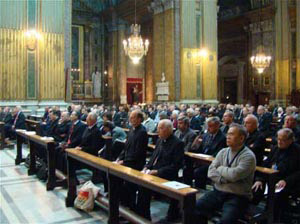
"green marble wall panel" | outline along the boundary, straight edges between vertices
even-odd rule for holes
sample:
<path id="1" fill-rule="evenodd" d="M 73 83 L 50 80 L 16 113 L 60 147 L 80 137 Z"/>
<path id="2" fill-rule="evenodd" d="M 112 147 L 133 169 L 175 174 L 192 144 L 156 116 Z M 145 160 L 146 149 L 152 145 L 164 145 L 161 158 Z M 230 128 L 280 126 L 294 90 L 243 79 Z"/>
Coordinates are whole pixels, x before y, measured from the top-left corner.
<path id="1" fill-rule="evenodd" d="M 27 2 L 23 0 L 16 1 L 10 0 L 0 0 L 0 28 L 2 28 L 23 29 L 27 27 L 27 21 L 26 10 Z"/>
<path id="2" fill-rule="evenodd" d="M 35 73 L 36 69 L 36 64 L 35 66 L 36 58 L 35 53 L 28 52 L 27 59 L 28 57 L 27 72 L 28 70 L 27 75 L 27 98 L 30 99 L 34 99 L 36 96 L 36 87 L 35 89 L 36 83 Z"/>

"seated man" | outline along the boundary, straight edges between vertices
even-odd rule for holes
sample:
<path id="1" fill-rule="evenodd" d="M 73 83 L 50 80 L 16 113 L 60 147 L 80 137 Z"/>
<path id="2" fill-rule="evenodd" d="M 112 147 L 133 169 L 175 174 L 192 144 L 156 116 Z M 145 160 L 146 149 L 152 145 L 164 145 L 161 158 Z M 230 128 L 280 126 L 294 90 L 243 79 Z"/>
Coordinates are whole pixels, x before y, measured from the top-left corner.
<path id="1" fill-rule="evenodd" d="M 187 117 L 182 116 L 178 118 L 178 128 L 175 133 L 175 136 L 184 142 L 184 151 L 188 152 L 189 150 L 190 152 L 191 148 L 193 142 L 196 137 L 196 133 L 189 127 L 190 122 L 188 117 Z"/>
<path id="2" fill-rule="evenodd" d="M 57 142 L 66 142 L 67 140 L 68 134 L 71 127 L 72 123 L 70 120 L 70 116 L 68 112 L 66 111 L 65 111 L 61 113 L 61 117 L 58 123 L 57 131 L 59 136 L 59 139 L 58 137 Z"/>
<path id="3" fill-rule="evenodd" d="M 67 169 L 67 167 L 65 155 L 65 149 L 68 148 L 74 148 L 80 145 L 82 138 L 83 133 L 86 127 L 86 125 L 79 120 L 80 113 L 76 111 L 73 111 L 71 115 L 72 126 L 71 127 L 68 135 L 67 142 L 61 142 L 59 146 L 56 150 L 57 150 L 56 159 L 57 163 L 56 163 L 58 170 L 59 168 L 62 172 L 66 173 Z"/>
<path id="4" fill-rule="evenodd" d="M 206 120 L 207 127 L 207 132 L 203 135 L 203 139 L 200 135 L 194 140 L 194 142 L 192 146 L 192 150 L 193 152 L 205 154 L 215 156 L 222 148 L 226 147 L 226 139 L 225 135 L 221 132 L 220 127 L 220 119 L 217 117 L 211 117 Z M 194 173 L 195 182 L 195 186 L 204 189 L 206 188 L 208 165 L 202 165 L 195 169 Z M 194 174 L 191 171 L 190 171 L 185 171 L 184 174 L 190 173 Z M 186 183 L 191 185 L 191 181 L 190 181 Z"/>
<path id="5" fill-rule="evenodd" d="M 294 134 L 296 144 L 300 144 L 300 131 L 298 127 L 297 128 L 297 123 L 296 118 L 292 115 L 287 115 L 284 120 L 284 124 L 283 126 L 284 128 L 288 128 L 292 130 Z"/>
<path id="6" fill-rule="evenodd" d="M 196 213 L 199 217 L 199 223 L 207 223 L 207 219 L 218 209 L 222 209 L 222 215 L 219 223 L 228 224 L 236 223 L 238 219 L 242 217 L 245 213 L 252 195 L 251 188 L 253 181 L 256 164 L 255 156 L 251 150 L 243 144 L 247 136 L 247 132 L 243 126 L 235 124 L 229 128 L 227 135 L 227 142 L 228 148 L 225 148 L 220 151 L 210 166 L 209 165 L 208 176 L 214 183 L 214 190 L 207 193 L 196 202 Z"/>
<path id="7" fill-rule="evenodd" d="M 173 126 L 171 120 L 164 119 L 159 122 L 158 126 L 158 130 L 159 140 L 158 140 L 154 151 L 149 161 L 142 171 L 144 173 L 157 176 L 165 179 L 172 180 L 178 180 L 178 170 L 182 167 L 183 163 L 184 153 L 184 146 L 183 142 L 176 137 L 173 133 Z M 137 209 L 138 213 L 147 219 L 151 220 L 150 208 L 151 196 L 151 191 L 141 187 L 138 194 Z M 167 220 L 169 221 L 173 220 L 177 218 L 179 213 L 178 208 L 178 203 L 176 200 L 172 200 L 168 211 Z"/>
<path id="8" fill-rule="evenodd" d="M 16 138 L 16 134 L 15 130 L 18 129 L 26 129 L 25 120 L 25 115 L 23 114 L 20 106 L 16 106 L 13 111 L 12 116 L 13 114 L 13 119 L 12 117 L 13 122 L 12 123 L 8 123 L 4 126 L 5 140 L 6 143 L 9 144 L 9 139 L 14 139 Z"/>
<path id="9" fill-rule="evenodd" d="M 228 110 L 229 111 L 225 111 L 225 113 L 223 115 L 223 124 L 220 129 L 224 135 L 226 135 L 228 131 L 230 126 L 233 122 L 234 118 L 234 114 L 233 112 Z"/>
<path id="10" fill-rule="evenodd" d="M 252 150 L 256 157 L 257 166 L 261 166 L 263 161 L 264 151 L 266 145 L 266 141 L 264 135 L 259 131 L 258 130 L 258 120 L 255 115 L 250 114 L 245 118 L 244 122 L 244 126 L 245 126 L 248 133 L 248 135 L 245 142 L 245 145 Z"/>
<path id="11" fill-rule="evenodd" d="M 195 113 L 193 109 L 191 108 L 190 107 L 187 111 L 187 115 L 190 120 L 190 127 L 191 129 L 201 131 L 202 129 L 200 121 L 195 115 Z"/>
<path id="12" fill-rule="evenodd" d="M 260 132 L 264 134 L 265 138 L 266 137 L 270 134 L 270 126 L 273 119 L 272 114 L 268 112 L 264 106 L 260 105 L 259 105 L 257 109 L 257 115 L 259 123 L 259 125 L 258 127 Z"/>
<path id="13" fill-rule="evenodd" d="M 82 135 L 81 142 L 75 149 L 81 150 L 88 153 L 93 155 L 98 156 L 98 151 L 104 146 L 104 142 L 102 136 L 101 138 L 101 133 L 96 124 L 97 120 L 97 116 L 94 112 L 90 112 L 87 117 L 86 120 L 87 124 L 87 128 L 85 128 L 85 130 Z"/>
<path id="14" fill-rule="evenodd" d="M 274 221 L 279 222 L 283 213 L 288 206 L 288 197 L 292 194 L 300 189 L 300 147 L 294 141 L 294 134 L 291 129 L 285 128 L 277 131 L 277 147 L 273 148 L 268 157 L 263 164 L 266 167 L 275 169 L 279 171 L 277 175 L 276 184 L 276 189 L 282 189 L 281 191 L 275 194 L 274 211 Z M 267 181 L 262 177 L 257 175 L 255 184 L 253 185 L 254 193 L 254 203 L 258 203 L 263 197 L 264 191 L 264 183 Z"/>

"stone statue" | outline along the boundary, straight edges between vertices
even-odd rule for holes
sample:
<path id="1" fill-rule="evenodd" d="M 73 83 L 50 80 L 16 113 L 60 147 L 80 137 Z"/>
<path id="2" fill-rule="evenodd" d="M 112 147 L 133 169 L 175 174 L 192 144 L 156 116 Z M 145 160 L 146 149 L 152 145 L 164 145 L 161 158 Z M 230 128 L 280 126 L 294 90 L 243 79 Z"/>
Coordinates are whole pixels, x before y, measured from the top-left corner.
<path id="1" fill-rule="evenodd" d="M 101 73 L 98 72 L 97 67 L 95 67 L 95 71 L 92 74 L 93 91 L 93 96 L 96 98 L 100 98 L 101 96 Z"/>

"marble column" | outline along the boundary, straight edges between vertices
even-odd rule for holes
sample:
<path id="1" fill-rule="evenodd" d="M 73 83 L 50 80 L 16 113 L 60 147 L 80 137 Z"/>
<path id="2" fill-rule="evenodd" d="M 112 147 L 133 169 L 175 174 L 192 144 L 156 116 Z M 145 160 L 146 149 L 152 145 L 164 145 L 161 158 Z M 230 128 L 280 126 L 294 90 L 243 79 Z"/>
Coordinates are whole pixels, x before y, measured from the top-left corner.
<path id="1" fill-rule="evenodd" d="M 84 28 L 84 80 L 89 80 L 91 79 L 90 64 L 91 59 L 90 54 L 90 34 L 91 32 L 90 27 L 86 26 Z"/>
<path id="2" fill-rule="evenodd" d="M 127 79 L 127 60 L 123 47 L 123 41 L 126 37 L 125 33 L 126 29 L 126 24 L 119 24 L 118 27 L 118 70 L 117 70 L 119 81 L 118 91 L 120 98 L 120 103 L 122 104 L 126 104 L 127 102 L 127 85 L 126 87 Z"/>
<path id="3" fill-rule="evenodd" d="M 289 62 L 290 50 L 290 24 L 288 12 L 288 1 L 276 0 L 275 2 L 276 6 L 275 25 L 276 42 L 275 61 L 275 85 L 276 99 L 277 103 L 284 105 L 287 103 L 286 100 L 287 95 L 290 94 L 291 88 L 290 64 Z"/>
<path id="4" fill-rule="evenodd" d="M 66 84 L 65 85 L 65 100 L 68 102 L 72 101 L 71 100 L 71 48 L 72 50 L 71 43 L 71 39 L 72 15 L 72 1 L 70 0 L 65 0 L 64 17 L 64 67 Z"/>
<path id="5" fill-rule="evenodd" d="M 217 80 L 218 72 L 217 68 L 218 62 L 217 39 L 217 0 L 211 0 L 209 1 L 203 0 L 203 9 L 202 13 L 203 13 L 202 19 L 203 23 L 203 44 L 205 48 L 206 48 L 208 52 L 208 56 L 203 58 L 203 75 L 202 79 L 203 99 L 204 103 L 212 103 L 214 104 L 218 103 L 217 97 L 218 95 Z"/>
<path id="6" fill-rule="evenodd" d="M 174 1 L 172 0 L 156 0 L 151 3 L 151 8 L 154 14 L 153 17 L 153 64 L 154 86 L 159 82 L 161 82 L 162 74 L 163 72 L 165 75 L 165 81 L 169 83 L 169 96 L 168 101 L 175 101 L 175 87 L 176 85 L 178 90 L 178 84 L 176 84 L 176 79 L 178 82 L 178 77 L 175 77 L 175 57 L 177 60 L 178 56 L 173 55 L 179 52 L 175 50 L 175 32 Z M 178 70 L 176 74 L 178 76 Z M 157 100 L 157 97 L 154 98 Z"/>
<path id="7" fill-rule="evenodd" d="M 296 88 L 299 89 L 300 89 L 300 1 L 298 1 L 300 0 L 296 1 L 296 34 L 296 49 L 297 53 L 296 54 L 297 59 L 297 64 L 296 83 Z"/>

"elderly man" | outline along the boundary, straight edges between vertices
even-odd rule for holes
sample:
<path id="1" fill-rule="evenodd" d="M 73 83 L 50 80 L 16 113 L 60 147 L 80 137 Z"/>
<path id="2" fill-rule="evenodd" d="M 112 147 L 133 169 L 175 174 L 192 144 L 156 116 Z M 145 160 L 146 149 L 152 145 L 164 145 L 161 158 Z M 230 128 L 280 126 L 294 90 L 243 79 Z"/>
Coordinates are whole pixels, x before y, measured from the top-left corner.
<path id="1" fill-rule="evenodd" d="M 196 212 L 200 219 L 198 223 L 206 223 L 209 216 L 218 209 L 222 209 L 222 215 L 219 223 L 226 224 L 236 223 L 238 219 L 242 217 L 245 213 L 252 195 L 251 190 L 256 164 L 255 156 L 251 150 L 243 144 L 247 136 L 247 132 L 243 126 L 235 124 L 229 128 L 227 135 L 227 143 L 228 147 L 221 150 L 217 155 L 215 159 L 209 167 L 208 176 L 214 183 L 214 190 L 207 193 L 197 201 L 196 208 Z"/>
<path id="2" fill-rule="evenodd" d="M 226 147 L 226 139 L 225 135 L 221 132 L 220 127 L 220 119 L 217 117 L 211 117 L 206 120 L 207 127 L 207 131 L 203 136 L 203 137 L 200 135 L 197 137 L 195 139 L 192 146 L 192 151 L 199 153 L 215 156 L 222 148 Z M 207 173 L 208 169 L 208 165 L 201 165 L 200 167 L 196 168 L 194 172 L 195 182 L 196 187 L 202 188 L 205 189 L 206 187 Z M 185 171 L 184 173 L 186 174 L 191 173 L 190 171 Z M 191 184 L 191 180 L 186 183 Z M 186 181 L 190 178 L 185 177 Z"/>
<path id="3" fill-rule="evenodd" d="M 248 133 L 248 135 L 245 142 L 245 145 L 252 150 L 256 157 L 256 161 L 258 166 L 262 166 L 261 165 L 263 161 L 264 151 L 266 144 L 265 138 L 263 134 L 258 130 L 258 120 L 255 115 L 250 114 L 245 118 L 244 122 L 244 126 L 245 126 Z"/>
<path id="4" fill-rule="evenodd" d="M 294 134 L 292 130 L 288 128 L 283 128 L 277 132 L 277 147 L 273 148 L 268 157 L 264 162 L 264 166 L 278 170 L 280 172 L 276 175 L 277 181 L 276 188 L 281 192 L 275 193 L 274 212 L 274 216 L 275 222 L 280 222 L 284 211 L 288 206 L 288 197 L 294 193 L 299 192 L 300 186 L 300 150 L 299 145 L 294 143 Z M 262 176 L 257 176 L 255 184 L 252 186 L 255 192 L 254 196 L 254 202 L 258 203 L 263 197 L 263 193 L 264 191 L 263 186 L 266 181 Z"/>
<path id="5" fill-rule="evenodd" d="M 98 151 L 103 147 L 104 143 L 103 139 L 102 139 L 100 130 L 98 129 L 96 124 L 97 120 L 97 116 L 95 113 L 91 112 L 90 112 L 87 117 L 86 121 L 88 126 L 83 133 L 82 137 L 81 142 L 76 148 L 76 149 L 81 150 L 96 156 L 98 155 Z"/>
<path id="6" fill-rule="evenodd" d="M 257 115 L 259 123 L 259 125 L 258 127 L 260 132 L 264 133 L 265 137 L 270 133 L 270 126 L 273 118 L 271 113 L 267 112 L 264 106 L 260 105 L 259 105 L 257 109 Z"/>
<path id="7" fill-rule="evenodd" d="M 67 139 L 68 133 L 71 127 L 72 123 L 70 120 L 70 116 L 68 112 L 66 111 L 65 111 L 61 113 L 61 117 L 58 123 L 57 131 L 59 135 L 59 139 L 57 139 L 58 142 L 67 141 Z"/>
<path id="8" fill-rule="evenodd" d="M 149 161 L 142 171 L 144 173 L 160 177 L 165 179 L 172 180 L 178 180 L 178 170 L 182 167 L 183 163 L 184 153 L 184 143 L 176 137 L 173 133 L 173 126 L 171 120 L 164 119 L 159 122 L 158 127 L 158 131 L 159 139 L 156 145 L 155 150 L 152 155 Z M 137 208 L 139 214 L 150 220 L 151 220 L 150 206 L 151 196 L 151 191 L 144 188 L 140 188 L 138 195 Z M 177 218 L 179 213 L 178 210 L 177 201 L 171 199 L 171 203 L 168 211 L 167 220 L 171 221 Z"/>
<path id="9" fill-rule="evenodd" d="M 26 129 L 25 122 L 25 116 L 22 112 L 22 110 L 20 106 L 16 106 L 13 111 L 12 116 L 13 114 L 13 122 L 5 125 L 4 128 L 5 138 L 6 138 L 5 140 L 7 144 L 10 144 L 9 139 L 14 139 L 16 138 L 16 134 L 15 130 L 18 129 Z"/>
<path id="10" fill-rule="evenodd" d="M 126 166 L 130 167 L 137 170 L 142 170 L 145 164 L 146 160 L 146 154 L 148 142 L 148 138 L 146 129 L 142 124 L 143 118 L 143 114 L 139 109 L 131 111 L 129 119 L 132 127 L 128 134 L 128 138 L 126 142 L 123 150 L 116 161 L 116 163 Z M 122 188 L 123 192 L 121 197 L 123 203 L 128 206 L 132 209 L 135 209 L 136 193 L 137 189 L 136 185 L 125 182 Z"/>
<path id="11" fill-rule="evenodd" d="M 86 127 L 86 125 L 80 120 L 79 119 L 80 113 L 76 111 L 72 111 L 71 118 L 72 124 L 68 134 L 67 141 L 68 142 L 61 142 L 58 148 L 57 149 L 57 156 L 56 161 L 58 161 L 56 165 L 61 171 L 66 173 L 67 163 L 66 165 L 65 154 L 65 149 L 68 148 L 73 148 L 77 147 L 81 143 L 82 137 L 82 135 Z"/>
<path id="12" fill-rule="evenodd" d="M 225 111 L 225 113 L 223 115 L 223 124 L 221 128 L 220 129 L 224 135 L 226 135 L 228 131 L 230 126 L 233 122 L 234 118 L 234 114 L 233 112 L 228 110 L 229 111 Z"/>
<path id="13" fill-rule="evenodd" d="M 295 138 L 295 142 L 299 144 L 300 144 L 300 131 L 298 127 L 297 126 L 297 122 L 295 116 L 291 115 L 287 115 L 284 120 L 284 124 L 283 126 L 284 128 L 288 128 L 292 130 L 294 134 Z"/>
<path id="14" fill-rule="evenodd" d="M 195 113 L 193 109 L 192 108 L 188 108 L 190 109 L 187 109 L 187 115 L 190 120 L 190 128 L 194 130 L 198 130 L 201 131 L 202 129 L 200 120 L 195 116 Z"/>

